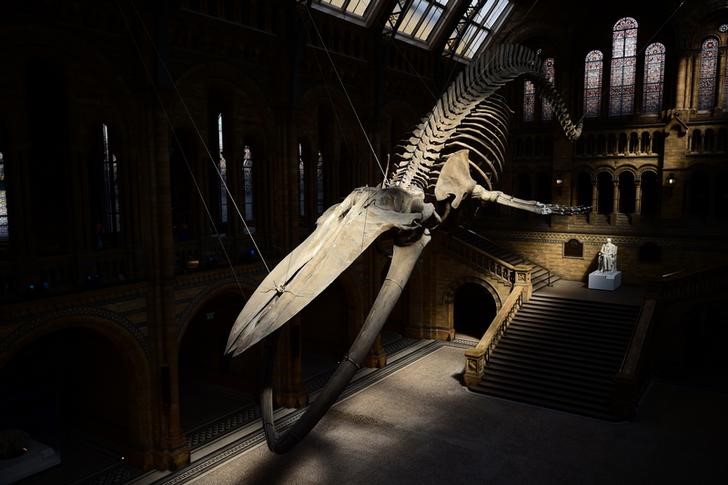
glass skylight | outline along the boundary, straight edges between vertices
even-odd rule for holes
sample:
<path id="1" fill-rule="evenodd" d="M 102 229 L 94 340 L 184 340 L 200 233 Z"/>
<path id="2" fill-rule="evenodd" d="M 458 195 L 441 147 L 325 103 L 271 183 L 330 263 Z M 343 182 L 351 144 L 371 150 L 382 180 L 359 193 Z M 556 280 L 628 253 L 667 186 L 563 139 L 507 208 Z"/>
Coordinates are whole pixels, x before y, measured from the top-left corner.
<path id="1" fill-rule="evenodd" d="M 477 55 L 486 39 L 493 31 L 497 29 L 510 11 L 510 2 L 506 0 L 471 0 L 464 16 L 459 22 L 452 34 L 446 46 L 446 53 L 454 53 L 459 59 L 470 60 Z"/>
<path id="2" fill-rule="evenodd" d="M 405 14 L 403 19 L 397 30 L 397 34 L 423 42 L 429 43 L 431 37 L 439 25 L 446 18 L 445 14 L 450 4 L 455 3 L 451 0 L 414 0 Z"/>
<path id="3" fill-rule="evenodd" d="M 373 5 L 377 3 L 376 1 L 372 2 L 371 0 L 315 0 L 314 3 L 324 7 L 324 9 L 336 11 L 345 15 L 349 15 L 364 19 L 370 11 L 373 10 Z"/>

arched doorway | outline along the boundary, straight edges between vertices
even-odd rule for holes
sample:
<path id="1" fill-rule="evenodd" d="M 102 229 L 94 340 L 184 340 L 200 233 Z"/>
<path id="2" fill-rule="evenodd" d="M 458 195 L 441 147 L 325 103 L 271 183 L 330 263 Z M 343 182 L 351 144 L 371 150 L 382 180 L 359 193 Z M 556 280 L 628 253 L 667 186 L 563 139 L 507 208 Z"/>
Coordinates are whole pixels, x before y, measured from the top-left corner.
<path id="1" fill-rule="evenodd" d="M 95 329 L 80 325 L 61 328 L 29 341 L 23 345 L 0 370 L 0 429 L 18 429 L 28 434 L 31 439 L 56 450 L 62 459 L 60 464 L 28 479 L 30 483 L 71 483 L 86 478 L 91 474 L 127 462 L 140 469 L 148 465 L 144 455 L 150 448 L 149 423 L 149 376 L 144 354 L 124 342 L 123 337 L 113 339 Z M 99 322 L 91 322 L 95 325 L 102 326 Z"/>
<path id="2" fill-rule="evenodd" d="M 213 297 L 199 307 L 187 325 L 180 343 L 179 360 L 180 404 L 182 429 L 186 432 L 240 408 L 254 403 L 259 381 L 259 373 L 262 361 L 262 347 L 259 343 L 237 357 L 232 358 L 224 354 L 229 333 L 246 300 L 238 293 L 231 290 Z"/>
<path id="3" fill-rule="evenodd" d="M 619 192 L 620 196 L 619 201 L 619 212 L 626 214 L 632 214 L 635 210 L 636 192 L 634 176 L 630 171 L 624 171 L 619 176 Z"/>
<path id="4" fill-rule="evenodd" d="M 644 217 L 656 217 L 659 213 L 659 206 L 660 202 L 659 197 L 659 187 L 656 173 L 651 171 L 643 173 L 641 177 L 641 215 Z"/>
<path id="5" fill-rule="evenodd" d="M 601 172 L 598 176 L 598 191 L 599 195 L 598 202 L 598 214 L 608 214 L 612 213 L 614 196 L 613 191 L 613 182 L 611 174 L 607 172 Z"/>
<path id="6" fill-rule="evenodd" d="M 691 174 L 688 183 L 688 211 L 690 216 L 707 217 L 710 211 L 710 201 L 711 197 L 710 188 L 710 176 L 707 170 L 701 167 L 694 170 Z"/>
<path id="7" fill-rule="evenodd" d="M 473 338 L 480 339 L 487 329 L 495 316 L 497 312 L 497 308 L 496 303 L 493 297 L 482 285 L 475 283 L 465 283 L 456 290 L 454 298 L 453 319 L 456 334 L 466 335 Z"/>
<path id="8" fill-rule="evenodd" d="M 584 172 L 580 172 L 577 177 L 576 190 L 576 201 L 577 205 L 582 206 L 592 206 L 592 184 L 591 177 L 588 173 Z"/>
<path id="9" fill-rule="evenodd" d="M 301 313 L 301 323 L 302 372 L 304 381 L 308 381 L 316 376 L 324 374 L 334 368 L 347 352 L 355 336 L 350 330 L 350 317 L 347 304 L 348 299 L 342 284 L 337 281 L 333 283 L 309 304 Z"/>

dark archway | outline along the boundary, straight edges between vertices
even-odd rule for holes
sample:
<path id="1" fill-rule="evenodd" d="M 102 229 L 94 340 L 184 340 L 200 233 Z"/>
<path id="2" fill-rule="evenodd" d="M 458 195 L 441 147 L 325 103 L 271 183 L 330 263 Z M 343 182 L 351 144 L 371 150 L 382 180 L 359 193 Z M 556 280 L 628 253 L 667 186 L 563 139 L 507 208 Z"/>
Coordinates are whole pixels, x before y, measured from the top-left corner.
<path id="1" fill-rule="evenodd" d="M 660 206 L 659 187 L 657 173 L 649 171 L 642 174 L 641 179 L 641 215 L 645 217 L 655 217 L 659 215 Z"/>
<path id="2" fill-rule="evenodd" d="M 592 189 L 593 191 L 591 176 L 585 172 L 580 172 L 577 177 L 576 190 L 576 204 L 580 206 L 592 206 Z"/>
<path id="3" fill-rule="evenodd" d="M 599 193 L 598 206 L 598 212 L 601 214 L 611 214 L 613 207 L 613 201 L 614 197 L 613 190 L 613 182 L 611 174 L 602 171 L 598 176 L 598 189 Z"/>
<path id="4" fill-rule="evenodd" d="M 634 176 L 630 171 L 624 171 L 619 176 L 619 192 L 620 196 L 619 203 L 619 212 L 626 214 L 632 214 L 635 210 L 636 192 Z"/>
<path id="5" fill-rule="evenodd" d="M 456 333 L 466 335 L 475 338 L 480 339 L 487 329 L 495 316 L 497 312 L 496 302 L 491 294 L 481 285 L 474 283 L 465 283 L 456 290 L 454 300 L 454 328 Z"/>
<path id="6" fill-rule="evenodd" d="M 710 201 L 711 197 L 710 190 L 710 176 L 707 170 L 700 168 L 696 168 L 690 176 L 687 189 L 688 191 L 688 209 L 689 215 L 707 217 L 710 211 Z"/>
<path id="7" fill-rule="evenodd" d="M 213 297 L 200 307 L 190 320 L 180 343 L 179 360 L 180 401 L 182 429 L 187 432 L 202 424 L 229 413 L 249 403 L 254 403 L 259 381 L 259 376 L 262 360 L 262 345 L 257 344 L 239 356 L 231 358 L 224 354 L 229 333 L 245 302 L 242 296 L 233 292 L 226 292 Z"/>
<path id="8" fill-rule="evenodd" d="M 118 464 L 123 457 L 141 458 L 137 455 L 144 447 L 143 413 L 149 410 L 140 409 L 146 390 L 139 387 L 144 377 L 140 370 L 145 364 L 131 360 L 140 356 L 95 330 L 83 327 L 67 327 L 41 336 L 25 344 L 0 371 L 0 429 L 20 429 L 29 434 L 31 438 L 56 450 L 63 457 L 60 465 L 45 471 L 30 480 L 40 483 L 71 483 L 86 477 L 87 473 Z"/>

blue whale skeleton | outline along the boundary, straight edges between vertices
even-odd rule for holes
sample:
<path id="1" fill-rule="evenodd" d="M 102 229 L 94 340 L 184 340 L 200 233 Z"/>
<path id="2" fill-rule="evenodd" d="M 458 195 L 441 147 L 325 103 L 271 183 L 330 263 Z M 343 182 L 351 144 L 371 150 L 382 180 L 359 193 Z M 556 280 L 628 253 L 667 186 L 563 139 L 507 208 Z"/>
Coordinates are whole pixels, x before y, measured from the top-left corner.
<path id="1" fill-rule="evenodd" d="M 582 121 L 574 124 L 560 95 L 542 72 L 540 55 L 527 48 L 517 45 L 500 45 L 486 50 L 463 70 L 398 149 L 392 169 L 379 186 L 355 188 L 344 200 L 324 212 L 312 234 L 280 261 L 254 292 L 237 318 L 228 338 L 226 353 L 235 356 L 269 336 L 299 312 L 336 279 L 369 246 L 384 232 L 396 233 L 391 263 L 385 280 L 359 334 L 321 393 L 296 422 L 282 433 L 277 430 L 273 420 L 272 361 L 267 362 L 265 383 L 261 395 L 262 419 L 269 449 L 277 453 L 285 453 L 303 439 L 335 402 L 361 364 L 399 297 L 419 257 L 431 238 L 430 234 L 465 198 L 496 203 L 541 214 L 568 215 L 588 211 L 590 207 L 569 207 L 519 199 L 492 189 L 503 169 L 511 111 L 497 90 L 516 77 L 525 76 L 539 88 L 543 98 L 549 102 L 567 138 L 573 142 L 581 135 Z M 268 347 L 274 345 L 274 337 L 265 341 Z"/>

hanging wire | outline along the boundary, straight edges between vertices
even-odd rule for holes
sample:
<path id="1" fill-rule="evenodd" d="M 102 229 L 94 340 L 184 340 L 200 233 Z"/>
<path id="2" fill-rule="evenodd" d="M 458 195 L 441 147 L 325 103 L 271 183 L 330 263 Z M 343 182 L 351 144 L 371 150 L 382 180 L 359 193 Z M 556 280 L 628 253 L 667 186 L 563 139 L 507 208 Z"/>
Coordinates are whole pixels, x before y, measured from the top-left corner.
<path id="1" fill-rule="evenodd" d="M 235 271 L 228 253 L 218 231 L 208 205 L 205 200 L 203 194 L 192 169 L 182 144 L 175 130 L 170 116 L 164 105 L 164 103 L 159 92 L 156 88 L 154 84 L 153 78 L 144 60 L 139 46 L 135 39 L 128 20 L 121 7 L 117 1 L 117 7 L 120 13 L 145 73 L 170 129 L 175 142 L 178 147 L 184 163 L 189 173 L 208 219 L 213 229 L 217 235 L 217 239 L 220 245 L 226 260 L 231 269 L 232 274 L 236 284 L 242 296 L 245 297 L 245 292 Z"/>
<path id="2" fill-rule="evenodd" d="M 208 158 L 214 167 L 220 181 L 241 222 L 242 222 L 267 272 L 270 273 L 271 271 L 250 229 L 241 212 L 239 207 L 232 194 L 224 178 L 220 172 L 210 150 L 201 133 L 170 72 L 159 51 L 138 10 L 135 5 L 133 0 L 129 0 L 132 8 L 158 59 L 160 64 L 171 83 L 175 92 L 207 154 Z M 126 27 L 129 29 L 128 22 Z M 142 55 L 138 50 L 140 57 Z"/>
<path id="3" fill-rule="evenodd" d="M 362 132 L 368 144 L 371 151 L 382 174 L 385 179 L 387 175 L 379 159 L 368 135 L 359 116 L 357 111 L 341 78 L 329 50 L 326 45 L 309 8 L 306 8 L 306 11 L 322 46 L 327 56 L 338 81 L 356 118 Z"/>

